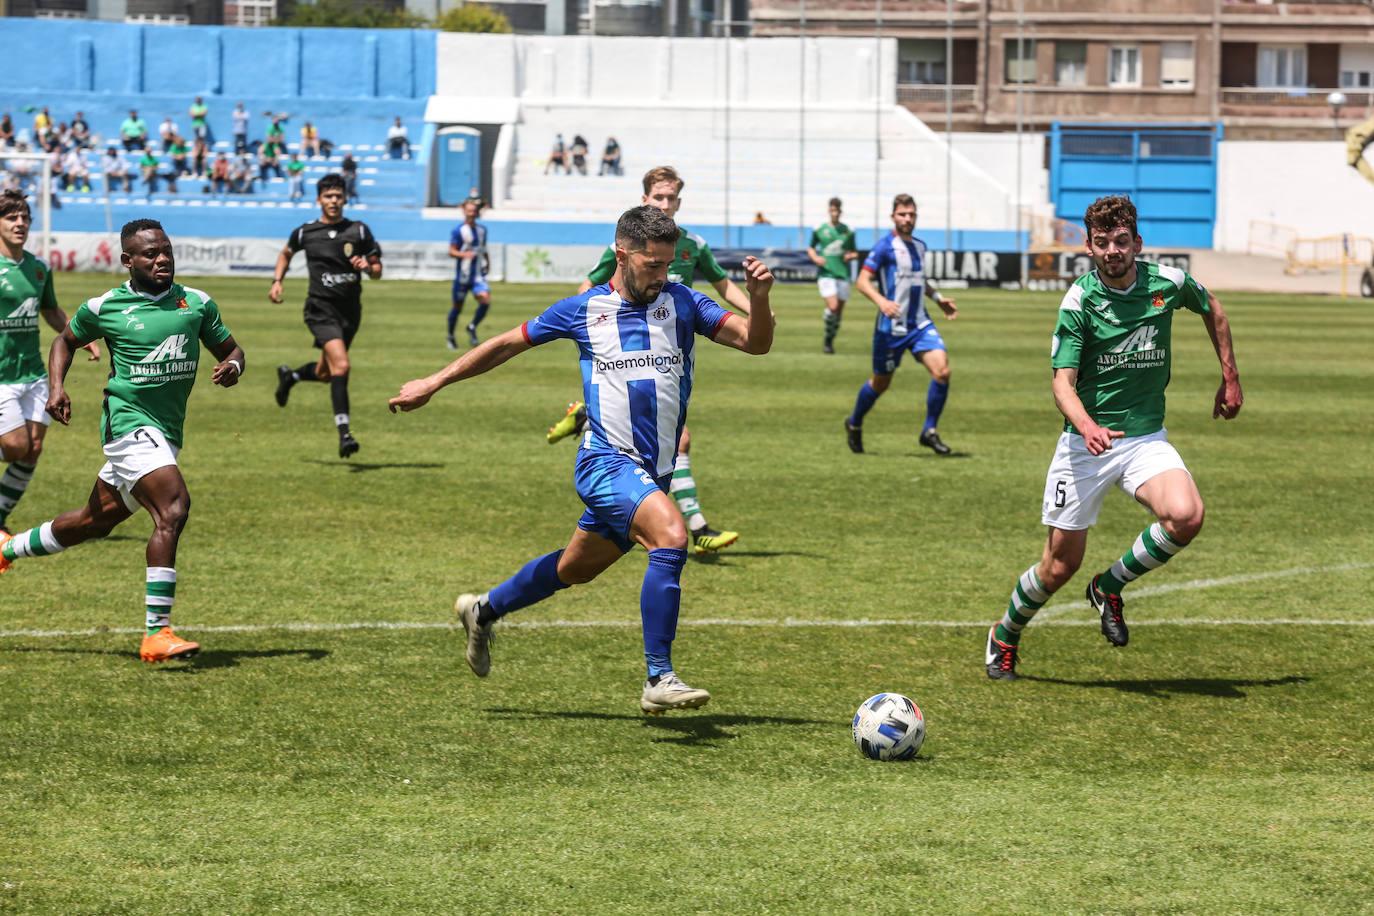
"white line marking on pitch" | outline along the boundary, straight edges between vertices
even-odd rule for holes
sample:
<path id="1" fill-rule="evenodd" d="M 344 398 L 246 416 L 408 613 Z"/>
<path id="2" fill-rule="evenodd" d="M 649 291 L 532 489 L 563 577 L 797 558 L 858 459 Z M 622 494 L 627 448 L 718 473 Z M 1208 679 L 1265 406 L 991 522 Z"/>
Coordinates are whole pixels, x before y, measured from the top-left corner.
<path id="1" fill-rule="evenodd" d="M 831 620 L 706 618 L 697 620 L 681 619 L 678 625 L 688 627 L 721 626 L 758 627 L 867 627 L 900 626 L 923 628 L 986 628 L 988 620 L 970 621 L 884 618 Z M 212 625 L 178 625 L 179 631 L 202 633 L 303 632 L 335 632 L 353 630 L 428 630 L 457 628 L 455 620 L 442 622 L 369 621 L 333 623 L 321 622 L 291 622 L 275 624 Z M 1309 567 L 1200 580 L 1133 589 L 1130 594 L 1133 600 L 1178 591 L 1196 590 L 1279 578 L 1372 568 L 1374 563 L 1352 563 L 1325 567 Z M 1374 627 L 1374 619 L 1334 619 L 1280 618 L 1231 620 L 1199 617 L 1164 620 L 1131 620 L 1131 626 L 1335 626 Z M 639 628 L 639 619 L 575 621 L 557 619 L 502 621 L 502 628 L 539 629 Z M 40 629 L 0 631 L 0 638 L 35 638 L 87 636 L 105 634 L 141 634 L 145 629 L 100 627 L 76 630 Z M 1053 618 L 1064 612 L 1089 609 L 1086 600 L 1043 610 L 1036 616 L 1036 625 L 1073 626 L 1099 626 L 1098 619 L 1069 620 Z"/>
<path id="2" fill-rule="evenodd" d="M 1189 591 L 1275 579 L 1374 568 L 1374 562 L 1342 564 L 1322 567 L 1301 567 L 1284 570 L 1277 570 L 1182 582 L 1132 588 L 1128 597 L 1133 600 L 1180 591 Z M 1082 611 L 1090 608 L 1087 600 L 1063 603 L 1042 610 L 1036 614 L 1036 622 L 1042 622 L 1072 611 Z"/>

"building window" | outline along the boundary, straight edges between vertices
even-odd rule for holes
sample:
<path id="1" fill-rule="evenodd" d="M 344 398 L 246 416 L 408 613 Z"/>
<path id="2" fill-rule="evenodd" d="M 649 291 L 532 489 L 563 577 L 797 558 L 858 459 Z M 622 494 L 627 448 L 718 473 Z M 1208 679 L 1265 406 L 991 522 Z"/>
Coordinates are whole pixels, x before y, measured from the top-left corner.
<path id="1" fill-rule="evenodd" d="M 34 12 L 34 18 L 43 19 L 84 19 L 88 18 L 87 13 L 82 11 L 67 9 L 36 9 Z"/>
<path id="2" fill-rule="evenodd" d="M 234 25 L 251 27 L 266 26 L 276 17 L 276 0 L 239 0 L 234 4 L 226 4 L 226 12 L 233 10 L 233 16 L 226 16 Z"/>
<path id="3" fill-rule="evenodd" d="M 1061 86 L 1086 86 L 1086 41 L 1055 41 L 1055 84 Z"/>
<path id="4" fill-rule="evenodd" d="M 1139 46 L 1130 46 L 1118 45 L 1109 47 L 1108 72 L 1108 85 L 1112 87 L 1141 87 Z"/>
<path id="5" fill-rule="evenodd" d="M 1306 54 L 1306 46 L 1262 46 L 1258 49 L 1258 68 L 1257 83 L 1260 88 L 1305 88 L 1307 83 Z"/>
<path id="6" fill-rule="evenodd" d="M 1161 46 L 1161 59 L 1160 86 L 1164 88 L 1189 89 L 1194 88 L 1194 45 L 1189 42 L 1163 42 Z"/>
<path id="7" fill-rule="evenodd" d="M 1034 83 L 1036 78 L 1036 41 L 1023 39 L 1006 39 L 1005 44 L 1005 83 Z"/>
<path id="8" fill-rule="evenodd" d="M 190 21 L 189 16 L 180 14 L 139 13 L 125 16 L 125 22 L 130 23 L 160 25 L 188 25 Z"/>
<path id="9" fill-rule="evenodd" d="M 1374 74 L 1367 70 L 1363 71 L 1343 70 L 1341 73 L 1341 89 L 1367 89 L 1371 87 L 1371 78 Z"/>
<path id="10" fill-rule="evenodd" d="M 910 84 L 944 84 L 946 80 L 945 55 L 946 46 L 944 40 L 936 39 L 921 39 L 915 40 L 899 39 L 898 82 Z"/>

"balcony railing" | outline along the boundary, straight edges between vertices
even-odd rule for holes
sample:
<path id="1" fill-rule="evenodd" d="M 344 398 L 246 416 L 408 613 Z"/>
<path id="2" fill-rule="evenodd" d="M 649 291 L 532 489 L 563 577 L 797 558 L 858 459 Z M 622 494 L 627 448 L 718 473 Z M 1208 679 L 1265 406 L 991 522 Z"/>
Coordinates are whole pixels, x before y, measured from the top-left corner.
<path id="1" fill-rule="evenodd" d="M 1374 91 L 1364 91 L 1328 88 L 1294 88 L 1290 89 L 1274 88 L 1223 88 L 1221 90 L 1221 104 L 1226 105 L 1245 106 L 1259 108 L 1284 108 L 1297 115 L 1330 113 L 1330 106 L 1326 98 L 1331 92 L 1341 91 L 1347 100 L 1340 106 L 1344 109 L 1362 109 L 1374 104 Z"/>
<path id="2" fill-rule="evenodd" d="M 975 103 L 977 99 L 977 86 L 969 85 L 955 85 L 951 87 L 941 84 L 897 83 L 897 104 L 924 104 L 936 103 L 944 105 L 947 89 L 954 105 Z"/>

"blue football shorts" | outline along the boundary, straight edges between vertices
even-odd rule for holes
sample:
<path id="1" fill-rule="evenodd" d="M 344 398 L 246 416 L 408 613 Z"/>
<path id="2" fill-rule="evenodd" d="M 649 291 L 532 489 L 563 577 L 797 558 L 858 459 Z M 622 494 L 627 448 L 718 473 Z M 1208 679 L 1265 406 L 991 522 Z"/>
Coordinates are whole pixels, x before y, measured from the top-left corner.
<path id="1" fill-rule="evenodd" d="M 921 329 L 902 335 L 894 335 L 875 330 L 873 342 L 873 355 L 872 360 L 874 375 L 892 375 L 900 364 L 904 353 L 908 351 L 915 356 L 926 351 L 947 349 L 944 341 L 932 322 Z"/>
<path id="2" fill-rule="evenodd" d="M 587 507 L 578 522 L 579 528 L 602 537 L 617 545 L 624 553 L 635 546 L 629 535 L 634 515 L 642 501 L 656 490 L 668 494 L 671 472 L 657 478 L 626 454 L 616 451 L 579 449 L 575 466 L 575 485 L 577 493 Z"/>

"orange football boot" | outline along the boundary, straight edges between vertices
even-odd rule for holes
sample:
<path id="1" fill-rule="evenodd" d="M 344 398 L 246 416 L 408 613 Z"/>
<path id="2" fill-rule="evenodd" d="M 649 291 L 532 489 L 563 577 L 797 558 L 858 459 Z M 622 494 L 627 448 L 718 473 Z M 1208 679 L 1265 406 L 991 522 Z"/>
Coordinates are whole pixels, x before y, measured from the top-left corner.
<path id="1" fill-rule="evenodd" d="M 187 659 L 198 653 L 201 649 L 200 644 L 177 637 L 170 626 L 165 626 L 154 633 L 145 635 L 140 648 L 140 656 L 143 661 L 152 663 L 175 659 Z"/>
<path id="2" fill-rule="evenodd" d="M 8 531 L 0 530 L 0 551 L 3 551 L 4 546 L 14 538 Z M 0 552 L 0 574 L 4 573 L 11 568 L 12 562 Z"/>

